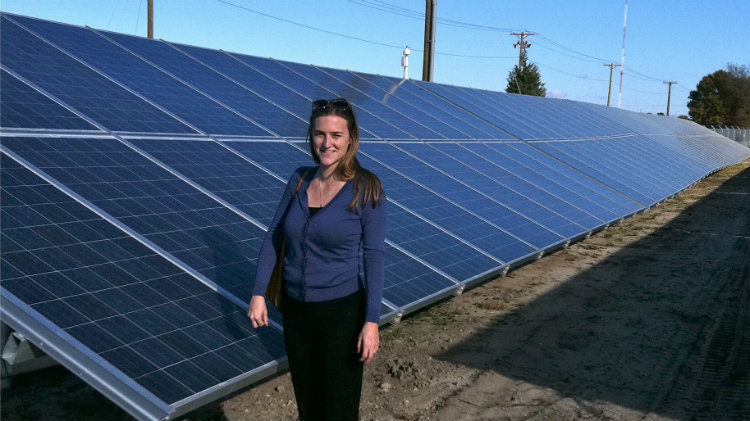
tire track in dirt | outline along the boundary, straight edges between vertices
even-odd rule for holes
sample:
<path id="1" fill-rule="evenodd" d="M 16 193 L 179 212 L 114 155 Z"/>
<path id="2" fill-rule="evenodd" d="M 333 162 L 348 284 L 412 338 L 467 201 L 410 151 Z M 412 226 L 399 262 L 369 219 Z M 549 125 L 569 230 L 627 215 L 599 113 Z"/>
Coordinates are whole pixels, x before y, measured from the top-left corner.
<path id="1" fill-rule="evenodd" d="M 720 226 L 712 227 L 722 232 L 710 232 L 706 235 L 727 239 L 726 244 L 732 246 L 725 250 L 725 259 L 717 263 L 717 268 L 708 283 L 722 285 L 722 291 L 713 301 L 714 316 L 712 325 L 707 325 L 703 334 L 698 336 L 692 347 L 693 352 L 686 358 L 675 377 L 676 381 L 662 398 L 661 410 L 677 413 L 686 419 L 697 420 L 734 419 L 750 419 L 750 408 L 748 404 L 750 392 L 750 313 L 748 309 L 750 298 L 750 265 L 746 264 L 750 256 L 748 234 L 750 227 L 747 216 L 750 212 L 750 199 L 748 191 L 750 184 L 750 174 L 746 170 L 720 187 L 714 194 L 726 193 L 722 209 L 729 212 L 719 211 Z"/>

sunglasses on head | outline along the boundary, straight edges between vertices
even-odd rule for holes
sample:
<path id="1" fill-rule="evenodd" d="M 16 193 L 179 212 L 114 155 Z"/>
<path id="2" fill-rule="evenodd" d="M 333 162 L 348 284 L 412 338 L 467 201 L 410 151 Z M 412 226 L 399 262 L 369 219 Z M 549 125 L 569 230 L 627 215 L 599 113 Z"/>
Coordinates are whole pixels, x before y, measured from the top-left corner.
<path id="1" fill-rule="evenodd" d="M 335 99 L 327 100 L 322 99 L 313 101 L 312 104 L 312 111 L 323 110 L 330 107 L 334 109 L 345 110 L 350 110 L 351 106 L 347 100 L 342 98 Z"/>

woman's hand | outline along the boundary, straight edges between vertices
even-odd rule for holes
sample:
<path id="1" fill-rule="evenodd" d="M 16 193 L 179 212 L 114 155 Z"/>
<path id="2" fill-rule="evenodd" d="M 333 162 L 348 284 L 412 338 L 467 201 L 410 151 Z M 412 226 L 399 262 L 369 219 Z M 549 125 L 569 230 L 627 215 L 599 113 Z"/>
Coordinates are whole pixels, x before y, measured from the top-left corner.
<path id="1" fill-rule="evenodd" d="M 365 322 L 358 339 L 357 351 L 361 356 L 360 361 L 367 365 L 371 362 L 379 348 L 379 328 L 378 324 L 371 322 Z"/>
<path id="2" fill-rule="evenodd" d="M 269 325 L 268 320 L 268 314 L 265 300 L 264 296 L 256 295 L 252 297 L 249 306 L 247 314 L 252 323 L 252 327 L 256 328 Z"/>

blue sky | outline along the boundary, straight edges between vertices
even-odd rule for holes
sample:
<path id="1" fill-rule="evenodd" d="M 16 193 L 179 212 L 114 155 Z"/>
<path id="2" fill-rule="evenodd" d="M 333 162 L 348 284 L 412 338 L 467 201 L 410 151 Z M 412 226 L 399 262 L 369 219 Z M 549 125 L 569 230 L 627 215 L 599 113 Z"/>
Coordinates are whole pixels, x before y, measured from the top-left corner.
<path id="1" fill-rule="evenodd" d="M 309 0 L 154 0 L 155 38 L 264 57 L 399 77 L 404 72 L 399 64 L 404 46 L 411 48 L 409 77 L 421 79 L 424 43 L 424 0 Z M 606 105 L 609 70 L 605 63 L 621 63 L 625 0 L 438 0 L 434 72 L 434 82 L 504 91 L 508 73 L 518 61 L 518 50 L 512 46 L 517 40 L 510 32 L 531 31 L 529 60 L 538 65 L 549 96 Z M 651 113 L 666 112 L 668 81 L 673 81 L 670 115 L 687 114 L 687 97 L 702 77 L 733 63 L 750 66 L 750 3 L 746 0 L 681 1 L 673 0 L 628 0 L 627 22 L 621 104 L 624 109 Z M 1 0 L 2 11 L 141 36 L 146 36 L 147 0 Z M 612 106 L 618 106 L 620 75 L 616 67 L 612 87 Z"/>

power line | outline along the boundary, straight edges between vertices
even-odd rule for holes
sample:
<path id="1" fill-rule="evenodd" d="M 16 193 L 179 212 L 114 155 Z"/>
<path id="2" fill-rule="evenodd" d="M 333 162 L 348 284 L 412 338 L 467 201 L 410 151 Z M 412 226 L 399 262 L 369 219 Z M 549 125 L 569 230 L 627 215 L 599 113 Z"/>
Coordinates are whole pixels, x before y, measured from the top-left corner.
<path id="1" fill-rule="evenodd" d="M 537 61 L 532 62 L 538 66 L 546 68 L 554 71 L 560 73 L 568 75 L 579 79 L 595 81 L 603 82 L 607 82 L 607 80 L 603 79 L 594 78 L 579 74 L 576 74 L 561 70 L 551 66 L 541 63 Z"/>
<path id="2" fill-rule="evenodd" d="M 389 44 L 335 32 L 326 29 L 320 28 L 272 15 L 253 9 L 233 3 L 227 0 L 215 0 L 221 3 L 231 6 L 266 17 L 290 24 L 302 27 L 307 29 L 366 43 L 402 50 L 403 46 L 401 45 Z M 440 55 L 453 57 L 466 58 L 497 59 L 503 59 L 514 58 L 514 56 L 472 55 L 468 54 L 448 53 L 442 52 L 435 52 L 436 55 Z M 410 50 L 423 53 L 424 51 L 416 48 Z"/>
<path id="3" fill-rule="evenodd" d="M 225 0 L 216 0 L 219 2 L 253 13 L 266 17 L 308 29 L 328 34 L 377 45 L 388 47 L 401 49 L 401 46 L 379 42 L 335 32 L 320 28 L 315 27 L 275 16 L 239 5 L 233 3 Z"/>
<path id="4" fill-rule="evenodd" d="M 592 62 L 596 63 L 600 63 L 603 61 L 598 59 L 594 59 L 582 58 L 575 55 L 558 50 L 549 46 L 544 45 L 543 41 L 542 43 L 536 43 L 536 45 L 553 52 L 567 56 L 578 60 Z"/>
<path id="5" fill-rule="evenodd" d="M 424 14 L 420 12 L 405 8 L 382 1 L 362 0 L 348 0 L 349 2 L 390 13 L 419 20 L 423 20 Z M 512 28 L 506 28 L 475 24 L 471 23 L 438 17 L 436 22 L 449 26 L 455 26 L 470 29 L 494 31 L 506 32 L 510 31 L 519 30 Z"/>
<path id="6" fill-rule="evenodd" d="M 543 40 L 548 42 L 558 47 L 559 48 L 581 56 L 586 58 L 586 59 L 578 57 L 570 56 L 578 59 L 583 60 L 590 59 L 586 61 L 606 62 L 610 62 L 611 60 L 601 58 L 589 55 L 567 47 L 546 37 L 542 35 L 537 33 L 537 36 Z"/>
<path id="7" fill-rule="evenodd" d="M 580 60 L 600 63 L 604 64 L 612 62 L 612 60 L 594 56 L 585 53 L 568 47 L 545 36 L 537 32 L 533 33 L 541 40 L 550 44 L 552 47 L 537 43 L 544 48 Z M 420 20 L 424 19 L 423 13 L 381 1 L 367 0 L 348 0 L 349 2 L 385 12 Z M 437 17 L 437 23 L 450 26 L 454 26 L 469 29 L 494 31 L 498 32 L 519 31 L 518 29 L 507 28 L 476 24 L 448 19 Z M 635 70 L 629 67 L 628 70 L 645 79 L 649 79 L 655 81 L 662 81 L 663 79 L 646 75 Z M 509 58 L 507 57 L 485 56 L 471 56 L 475 58 Z M 461 57 L 464 55 L 452 54 L 445 54 L 452 56 Z"/>
<path id="8" fill-rule="evenodd" d="M 221 3 L 272 19 L 314 31 L 370 44 L 401 50 L 403 49 L 403 45 L 390 44 L 336 32 L 293 21 L 266 13 L 225 0 L 215 0 Z M 392 14 L 423 21 L 424 17 L 423 13 L 385 2 L 369 0 L 348 0 L 355 4 Z M 566 55 L 579 60 L 607 63 L 612 61 L 584 53 L 565 46 L 553 40 L 535 32 L 540 39 L 554 47 L 560 49 L 559 53 Z M 459 27 L 467 29 L 501 32 L 513 31 L 515 29 L 476 24 L 437 17 L 437 24 Z M 484 55 L 480 54 L 475 55 L 435 51 L 436 55 L 459 58 L 484 59 L 511 59 L 515 56 Z M 537 64 L 555 71 L 581 79 L 600 81 L 607 81 L 602 79 L 583 77 L 535 62 Z M 629 67 L 629 72 L 635 74 L 637 78 L 661 82 L 664 78 L 656 78 L 639 72 Z M 536 44 L 554 51 L 553 47 Z M 411 49 L 415 52 L 424 53 L 421 49 Z M 642 93 L 652 93 L 635 90 Z"/>

